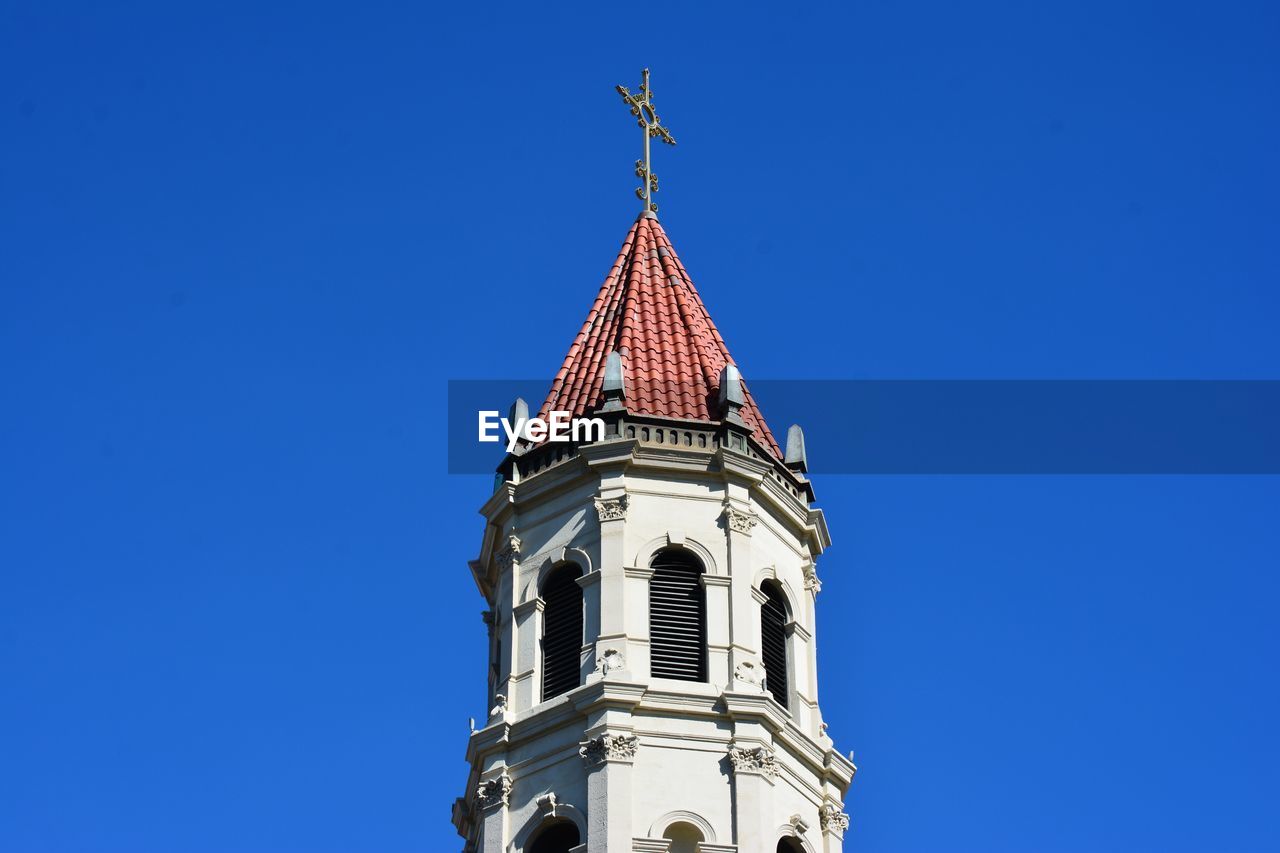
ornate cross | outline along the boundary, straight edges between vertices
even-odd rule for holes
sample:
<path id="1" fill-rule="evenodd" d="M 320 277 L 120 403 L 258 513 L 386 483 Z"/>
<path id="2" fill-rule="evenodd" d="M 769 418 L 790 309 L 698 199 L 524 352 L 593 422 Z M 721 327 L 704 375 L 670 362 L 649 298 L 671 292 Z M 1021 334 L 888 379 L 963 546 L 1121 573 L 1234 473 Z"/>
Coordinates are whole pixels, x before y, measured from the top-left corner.
<path id="1" fill-rule="evenodd" d="M 630 107 L 631 114 L 635 117 L 644 134 L 643 159 L 636 161 L 635 175 L 643 180 L 642 186 L 636 189 L 636 194 L 643 202 L 645 211 L 657 212 L 658 207 L 652 200 L 652 194 L 658 192 L 658 177 L 651 169 L 650 156 L 650 137 L 659 137 L 665 144 L 673 145 L 677 144 L 667 128 L 662 125 L 653 105 L 649 84 L 649 69 L 645 68 L 642 72 L 642 81 L 638 94 L 632 95 L 626 87 L 620 85 L 615 88 Z"/>

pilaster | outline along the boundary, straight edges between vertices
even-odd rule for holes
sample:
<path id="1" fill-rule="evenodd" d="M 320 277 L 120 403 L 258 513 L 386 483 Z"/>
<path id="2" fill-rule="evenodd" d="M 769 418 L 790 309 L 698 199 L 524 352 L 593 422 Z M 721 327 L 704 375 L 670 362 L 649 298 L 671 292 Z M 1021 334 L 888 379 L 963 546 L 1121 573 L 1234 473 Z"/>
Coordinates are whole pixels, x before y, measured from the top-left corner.
<path id="1" fill-rule="evenodd" d="M 513 613 L 516 595 L 516 578 L 519 572 L 522 542 L 513 529 L 502 539 L 502 544 L 493 555 L 494 564 L 497 569 L 494 591 L 494 601 L 497 618 L 498 679 L 495 693 L 510 697 L 513 690 L 514 674 L 518 658 L 515 648 L 517 631 L 515 618 Z"/>
<path id="2" fill-rule="evenodd" d="M 816 598 L 822 588 L 822 584 L 817 574 L 816 563 L 812 557 L 802 565 L 804 594 L 803 599 L 805 625 L 816 626 Z M 806 652 L 803 661 L 808 683 L 806 696 L 816 710 L 819 702 L 816 638 L 812 633 L 807 639 Z M 815 712 L 815 716 L 821 715 Z"/>
<path id="3" fill-rule="evenodd" d="M 844 834 L 849 825 L 849 818 L 839 805 L 828 800 L 819 808 L 819 824 L 822 835 L 824 853 L 842 853 Z"/>
<path id="4" fill-rule="evenodd" d="M 784 625 L 787 642 L 787 667 L 792 679 L 790 703 L 789 709 L 798 725 L 812 736 L 817 736 L 818 730 L 816 691 L 813 681 L 814 674 L 810 666 L 812 635 L 799 621 L 793 619 Z"/>
<path id="5" fill-rule="evenodd" d="M 633 768 L 629 759 L 607 758 L 597 761 L 583 757 L 589 764 L 587 784 L 587 818 L 588 822 L 587 853 L 607 853 L 618 850 L 626 850 L 631 846 L 632 830 L 632 780 Z M 584 750 L 591 741 L 584 741 Z"/>
<path id="6" fill-rule="evenodd" d="M 629 498 L 621 486 L 621 478 L 606 487 L 603 476 L 601 491 L 594 503 L 600 531 L 599 547 L 601 560 L 597 599 L 599 628 L 596 638 L 595 661 L 602 660 L 608 648 L 616 649 L 626 661 L 631 659 L 630 634 L 627 621 L 625 587 L 625 529 Z"/>
<path id="7" fill-rule="evenodd" d="M 649 566 L 630 566 L 625 569 L 624 593 L 626 597 L 628 636 L 630 653 L 627 658 L 627 669 L 634 680 L 647 681 L 651 676 L 650 662 L 649 585 L 655 570 Z"/>
<path id="8" fill-rule="evenodd" d="M 582 576 L 577 582 L 582 589 L 584 607 L 583 640 L 586 653 L 583 663 L 583 679 L 594 669 L 598 667 L 603 652 L 595 647 L 601 633 L 600 620 L 601 592 L 601 572 L 597 569 Z"/>
<path id="9" fill-rule="evenodd" d="M 739 741 L 736 736 L 728 751 L 733 780 L 735 835 L 740 853 L 771 853 L 775 849 L 774 828 L 777 822 L 774 807 L 773 787 L 779 771 L 775 754 L 771 746 L 753 741 Z"/>
<path id="10" fill-rule="evenodd" d="M 729 576 L 704 574 L 701 579 L 706 605 L 706 620 L 708 667 L 708 682 L 723 688 L 730 686 L 732 675 L 732 639 L 731 624 L 734 608 L 731 601 L 733 579 Z"/>
<path id="11" fill-rule="evenodd" d="M 481 812 L 481 837 L 479 849 L 483 853 L 504 853 L 508 838 L 509 831 L 508 808 L 510 795 L 513 784 L 511 779 L 504 768 L 499 772 L 481 781 L 476 792 L 476 808 Z"/>
<path id="12" fill-rule="evenodd" d="M 507 701 L 510 708 L 517 712 L 524 712 L 536 705 L 541 699 L 540 671 L 541 665 L 539 650 L 542 631 L 542 620 L 545 604 L 541 598 L 533 598 L 514 607 L 513 616 L 516 624 L 515 639 L 517 646 L 515 652 L 514 671 L 508 687 Z"/>
<path id="13" fill-rule="evenodd" d="M 759 658 L 760 643 L 758 609 L 752 598 L 753 570 L 751 548 L 752 532 L 758 523 L 758 518 L 747 503 L 730 498 L 725 503 L 722 515 L 727 542 L 728 565 L 727 570 L 731 583 L 728 593 L 729 618 L 728 623 L 729 634 L 728 638 L 729 655 L 725 665 L 726 677 L 723 683 L 737 689 L 742 689 L 740 674 L 754 674 L 761 677 Z M 755 687 L 759 687 L 759 677 L 755 677 Z"/>
<path id="14" fill-rule="evenodd" d="M 605 853 L 630 850 L 633 836 L 633 762 L 641 745 L 631 726 L 633 709 L 643 696 L 644 687 L 624 682 L 612 682 L 600 681 L 595 690 L 580 697 L 577 704 L 587 717 L 586 737 L 579 745 L 579 755 L 587 771 L 587 853 Z"/>

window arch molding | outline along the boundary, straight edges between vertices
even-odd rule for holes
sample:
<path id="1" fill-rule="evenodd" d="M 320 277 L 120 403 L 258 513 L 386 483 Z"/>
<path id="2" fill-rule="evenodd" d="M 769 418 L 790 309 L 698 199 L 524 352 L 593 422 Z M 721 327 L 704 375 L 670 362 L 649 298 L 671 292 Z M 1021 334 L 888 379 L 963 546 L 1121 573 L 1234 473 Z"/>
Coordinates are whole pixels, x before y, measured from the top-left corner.
<path id="1" fill-rule="evenodd" d="M 538 597 L 549 575 L 567 563 L 573 563 L 581 568 L 583 577 L 590 575 L 594 570 L 589 554 L 583 548 L 567 546 L 558 549 L 542 561 L 536 573 L 528 579 L 521 591 L 520 600 L 516 606 L 527 604 Z"/>
<path id="2" fill-rule="evenodd" d="M 758 603 L 762 602 L 765 597 L 763 586 L 766 581 L 771 581 L 775 583 L 781 588 L 789 622 L 800 623 L 800 615 L 797 611 L 797 602 L 801 600 L 791 585 L 783 578 L 779 574 L 774 566 L 768 566 L 761 569 L 755 576 L 752 587 L 752 593 Z"/>
<path id="3" fill-rule="evenodd" d="M 655 556 L 664 550 L 684 548 L 692 552 L 701 562 L 706 575 L 721 575 L 716 561 L 711 552 L 705 545 L 680 533 L 670 532 L 662 536 L 652 539 L 639 548 L 633 561 L 632 565 L 646 571 L 650 567 Z"/>
<path id="4" fill-rule="evenodd" d="M 674 810 L 663 815 L 655 820 L 651 825 L 649 831 L 649 838 L 656 839 L 661 838 L 670 826 L 677 823 L 688 823 L 698 828 L 703 834 L 705 843 L 713 844 L 717 843 L 717 836 L 710 822 L 697 813 L 685 810 Z"/>
<path id="5" fill-rule="evenodd" d="M 793 823 L 788 822 L 777 829 L 776 834 L 777 836 L 776 841 L 780 842 L 786 839 L 790 839 L 796 843 L 807 853 L 814 853 L 815 849 L 808 840 Z"/>
<path id="6" fill-rule="evenodd" d="M 523 853 L 538 832 L 547 825 L 561 821 L 567 821 L 574 824 L 577 828 L 581 839 L 587 839 L 587 822 L 584 814 L 574 805 L 557 802 L 554 808 L 554 815 L 549 814 L 545 809 L 541 809 L 527 820 L 507 847 L 507 853 Z"/>

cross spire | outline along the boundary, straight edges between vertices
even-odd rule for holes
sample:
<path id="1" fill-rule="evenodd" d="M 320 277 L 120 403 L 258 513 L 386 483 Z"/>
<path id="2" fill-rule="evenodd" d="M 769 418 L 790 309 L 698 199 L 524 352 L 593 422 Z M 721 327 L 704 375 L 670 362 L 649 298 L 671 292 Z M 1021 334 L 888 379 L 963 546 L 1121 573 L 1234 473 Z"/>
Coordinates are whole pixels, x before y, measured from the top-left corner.
<path id="1" fill-rule="evenodd" d="M 643 132 L 643 159 L 636 160 L 635 175 L 643 180 L 642 186 L 636 189 L 636 196 L 643 201 L 643 211 L 656 213 L 658 209 L 657 204 L 652 201 L 652 195 L 658 191 L 658 177 L 651 169 L 650 146 L 650 138 L 655 136 L 671 146 L 677 144 L 668 129 L 662 125 L 654 107 L 649 86 L 649 69 L 645 68 L 642 72 L 642 81 L 638 93 L 633 96 L 625 86 L 618 85 L 616 89 L 630 109 L 631 113 L 636 119 Z"/>

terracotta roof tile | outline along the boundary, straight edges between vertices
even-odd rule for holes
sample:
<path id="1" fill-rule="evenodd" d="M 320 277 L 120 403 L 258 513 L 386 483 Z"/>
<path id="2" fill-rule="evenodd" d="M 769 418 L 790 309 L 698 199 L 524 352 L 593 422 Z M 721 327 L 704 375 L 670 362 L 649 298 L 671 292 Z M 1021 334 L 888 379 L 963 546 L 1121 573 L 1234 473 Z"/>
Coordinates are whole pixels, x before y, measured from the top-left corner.
<path id="1" fill-rule="evenodd" d="M 622 354 L 627 387 L 626 406 L 632 413 L 702 421 L 719 420 L 714 408 L 721 373 L 726 364 L 735 363 L 657 218 L 643 216 L 630 228 L 620 251 L 562 365 L 540 413 L 544 418 L 553 408 L 577 416 L 587 415 L 599 405 L 606 357 L 614 350 Z M 745 404 L 740 415 L 759 443 L 781 459 L 780 450 L 744 381 Z"/>

